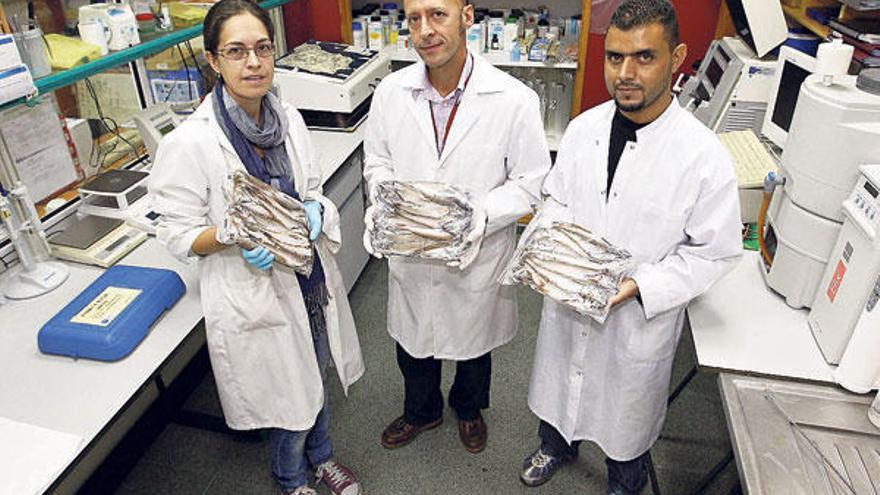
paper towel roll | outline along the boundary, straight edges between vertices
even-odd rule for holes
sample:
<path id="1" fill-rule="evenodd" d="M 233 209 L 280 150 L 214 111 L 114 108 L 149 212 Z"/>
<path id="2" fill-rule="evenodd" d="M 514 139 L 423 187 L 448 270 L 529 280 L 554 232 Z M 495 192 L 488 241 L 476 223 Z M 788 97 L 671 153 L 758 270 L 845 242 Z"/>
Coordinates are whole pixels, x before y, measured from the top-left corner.
<path id="1" fill-rule="evenodd" d="M 852 45 L 845 44 L 839 39 L 835 39 L 831 42 L 823 43 L 819 45 L 816 57 L 817 62 L 815 73 L 825 77 L 824 78 L 829 85 L 834 76 L 843 75 L 847 74 L 849 69 L 854 50 Z"/>
<path id="2" fill-rule="evenodd" d="M 836 381 L 845 388 L 857 393 L 866 393 L 874 389 L 880 375 L 880 304 L 875 300 L 869 300 L 858 322 L 837 369 L 834 374 Z M 871 298 L 878 295 L 873 293 Z"/>

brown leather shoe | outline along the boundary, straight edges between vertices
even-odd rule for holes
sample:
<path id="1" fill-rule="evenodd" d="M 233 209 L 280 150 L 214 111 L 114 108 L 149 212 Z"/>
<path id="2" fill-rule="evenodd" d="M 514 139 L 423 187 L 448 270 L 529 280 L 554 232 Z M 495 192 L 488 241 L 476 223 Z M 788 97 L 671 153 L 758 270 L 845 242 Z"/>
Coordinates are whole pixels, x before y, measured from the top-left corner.
<path id="1" fill-rule="evenodd" d="M 477 419 L 468 421 L 462 420 L 458 420 L 459 435 L 462 442 L 466 449 L 471 453 L 478 453 L 485 449 L 487 441 L 487 427 L 482 417 L 478 417 Z"/>
<path id="2" fill-rule="evenodd" d="M 418 426 L 410 424 L 405 421 L 402 415 L 390 423 L 385 429 L 382 434 L 381 441 L 382 446 L 389 449 L 397 448 L 406 445 L 415 439 L 421 432 L 435 428 L 442 423 L 442 417 L 433 422 Z"/>

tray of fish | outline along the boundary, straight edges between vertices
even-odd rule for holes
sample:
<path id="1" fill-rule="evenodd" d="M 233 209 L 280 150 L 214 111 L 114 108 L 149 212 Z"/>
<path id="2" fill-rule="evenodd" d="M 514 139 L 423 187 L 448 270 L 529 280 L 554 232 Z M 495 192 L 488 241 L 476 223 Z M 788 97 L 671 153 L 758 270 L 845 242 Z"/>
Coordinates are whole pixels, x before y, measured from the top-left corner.
<path id="1" fill-rule="evenodd" d="M 498 281 L 505 285 L 524 284 L 583 315 L 591 317 L 602 324 L 607 316 L 609 298 L 618 292 L 620 281 L 632 267 L 631 256 L 626 250 L 616 247 L 603 238 L 580 226 L 565 222 L 554 222 L 549 225 L 536 228 L 519 246 Z"/>
<path id="2" fill-rule="evenodd" d="M 313 250 L 309 237 L 307 216 L 300 202 L 243 171 L 236 171 L 230 176 L 229 198 L 226 216 L 226 229 L 231 239 L 240 246 L 249 249 L 259 245 L 263 246 L 275 256 L 275 260 L 306 276 L 310 276 L 312 268 Z"/>
<path id="3" fill-rule="evenodd" d="M 480 243 L 469 240 L 469 235 L 475 226 L 474 215 L 470 194 L 459 187 L 445 183 L 425 181 L 406 181 L 389 180 L 378 184 L 375 197 L 376 207 L 373 211 L 370 238 L 373 249 L 383 255 L 412 257 L 457 262 L 470 258 Z"/>

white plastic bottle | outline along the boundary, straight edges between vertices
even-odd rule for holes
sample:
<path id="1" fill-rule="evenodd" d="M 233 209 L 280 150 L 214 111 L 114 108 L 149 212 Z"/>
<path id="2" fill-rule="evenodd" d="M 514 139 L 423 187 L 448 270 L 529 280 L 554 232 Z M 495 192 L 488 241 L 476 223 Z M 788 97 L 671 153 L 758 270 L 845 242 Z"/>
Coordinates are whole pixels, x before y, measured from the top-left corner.
<path id="1" fill-rule="evenodd" d="M 484 42 L 482 15 L 467 31 L 466 37 L 468 49 L 474 53 L 480 53 L 484 52 L 485 43 Z"/>
<path id="2" fill-rule="evenodd" d="M 352 32 L 353 46 L 358 48 L 363 49 L 367 47 L 367 38 L 361 22 L 356 20 L 352 24 Z"/>

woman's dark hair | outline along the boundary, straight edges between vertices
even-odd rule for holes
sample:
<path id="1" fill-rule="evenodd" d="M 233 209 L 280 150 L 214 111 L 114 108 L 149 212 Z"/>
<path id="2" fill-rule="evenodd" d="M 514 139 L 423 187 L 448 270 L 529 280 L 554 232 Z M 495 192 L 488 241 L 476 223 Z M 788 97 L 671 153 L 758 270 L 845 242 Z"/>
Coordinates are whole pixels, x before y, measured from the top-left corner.
<path id="1" fill-rule="evenodd" d="M 230 18 L 245 13 L 249 13 L 261 21 L 268 33 L 270 40 L 274 40 L 274 27 L 267 12 L 254 1 L 246 0 L 221 0 L 210 8 L 204 20 L 203 27 L 203 38 L 205 49 L 211 53 L 216 55 L 220 39 L 220 35 L 223 25 Z"/>

